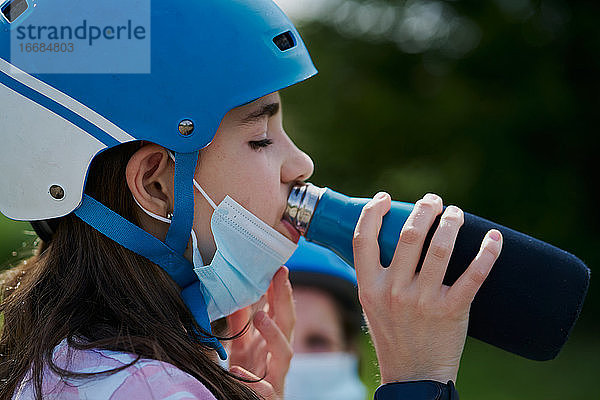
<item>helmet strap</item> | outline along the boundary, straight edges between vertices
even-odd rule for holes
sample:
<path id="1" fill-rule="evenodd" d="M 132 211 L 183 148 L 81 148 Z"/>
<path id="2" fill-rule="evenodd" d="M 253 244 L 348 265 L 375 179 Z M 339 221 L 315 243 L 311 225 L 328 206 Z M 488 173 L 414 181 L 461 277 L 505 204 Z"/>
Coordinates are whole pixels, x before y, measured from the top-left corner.
<path id="1" fill-rule="evenodd" d="M 190 234 L 194 216 L 194 188 L 193 183 L 198 156 L 198 152 L 190 153 L 174 153 L 175 162 L 174 185 L 174 203 L 173 214 L 165 242 L 167 246 L 179 254 L 184 254 L 190 239 Z"/>
<path id="2" fill-rule="evenodd" d="M 163 242 L 102 204 L 85 193 L 81 204 L 74 212 L 76 216 L 99 232 L 128 249 L 144 257 L 163 268 L 169 275 L 182 289 L 181 295 L 199 326 L 211 335 L 211 327 L 206 308 L 206 304 L 200 290 L 201 283 L 193 270 L 193 265 L 183 256 L 188 244 L 194 216 L 194 192 L 193 179 L 199 152 L 191 153 L 175 153 L 174 200 L 174 209 L 172 221 L 165 242 Z M 202 342 L 215 349 L 222 359 L 226 359 L 227 355 L 223 347 L 215 337 L 203 335 L 199 332 Z"/>

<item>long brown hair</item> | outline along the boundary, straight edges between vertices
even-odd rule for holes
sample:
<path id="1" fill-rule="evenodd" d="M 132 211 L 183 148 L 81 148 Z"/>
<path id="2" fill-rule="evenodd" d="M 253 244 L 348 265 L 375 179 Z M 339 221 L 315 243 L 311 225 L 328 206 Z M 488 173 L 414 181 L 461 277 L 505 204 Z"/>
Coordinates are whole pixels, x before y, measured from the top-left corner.
<path id="1" fill-rule="evenodd" d="M 60 368 L 52 360 L 53 349 L 66 337 L 70 346 L 79 349 L 97 348 L 135 353 L 139 358 L 157 359 L 172 364 L 200 381 L 219 399 L 258 399 L 257 395 L 210 359 L 208 351 L 191 332 L 202 332 L 178 294 L 180 289 L 161 268 L 102 235 L 72 214 L 61 219 L 50 243 L 42 243 L 37 255 L 5 273 L 2 288 L 3 299 L 0 309 L 4 319 L 0 341 L 0 399 L 11 399 L 16 388 L 27 372 L 31 370 L 36 397 L 41 399 L 44 366 L 62 377 L 83 376 Z M 135 213 L 134 203 L 124 177 L 128 160 L 139 147 L 139 143 L 131 143 L 108 150 L 96 157 L 90 169 L 86 187 L 87 193 L 132 222 L 139 223 Z"/>

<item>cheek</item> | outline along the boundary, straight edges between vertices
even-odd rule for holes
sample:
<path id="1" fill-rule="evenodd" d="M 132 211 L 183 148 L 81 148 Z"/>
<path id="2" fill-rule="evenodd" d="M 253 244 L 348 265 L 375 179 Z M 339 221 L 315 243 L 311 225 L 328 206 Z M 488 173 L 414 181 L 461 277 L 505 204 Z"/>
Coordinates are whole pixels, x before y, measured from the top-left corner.
<path id="1" fill-rule="evenodd" d="M 260 218 L 268 222 L 272 220 L 274 211 L 281 208 L 280 200 L 281 196 L 281 183 L 279 173 L 279 169 L 265 156 L 259 153 L 253 157 L 246 159 L 247 163 L 238 163 L 236 171 L 232 171 L 227 180 L 227 184 L 228 194 L 250 211 Z"/>
<path id="2" fill-rule="evenodd" d="M 276 218 L 275 214 L 281 209 L 281 188 L 280 167 L 276 159 L 277 153 L 268 148 L 258 151 L 252 150 L 245 141 L 232 144 L 213 143 L 214 147 L 206 150 L 206 154 L 201 156 L 198 172 L 196 176 L 200 183 L 217 204 L 227 195 L 229 195 L 248 210 L 267 223 L 273 223 Z"/>

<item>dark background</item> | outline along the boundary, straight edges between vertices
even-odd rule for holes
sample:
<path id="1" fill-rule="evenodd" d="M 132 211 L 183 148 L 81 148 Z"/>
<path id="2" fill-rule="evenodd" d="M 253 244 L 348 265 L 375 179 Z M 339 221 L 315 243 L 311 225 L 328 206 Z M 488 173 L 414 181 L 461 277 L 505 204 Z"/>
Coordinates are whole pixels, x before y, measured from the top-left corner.
<path id="1" fill-rule="evenodd" d="M 593 2 L 497 0 L 493 1 L 332 1 L 336 7 L 324 7 L 321 14 L 298 24 L 320 74 L 306 82 L 282 92 L 287 133 L 315 160 L 315 173 L 311 182 L 355 196 L 372 196 L 381 189 L 390 192 L 395 200 L 414 202 L 430 191 L 442 196 L 446 204 L 456 204 L 464 210 L 492 220 L 548 242 L 577 255 L 592 269 L 592 282 L 582 315 L 562 353 L 553 362 L 532 362 L 469 338 L 457 383 L 463 399 L 584 399 L 599 396 L 596 383 L 600 377 L 600 341 L 598 337 L 600 297 L 594 281 L 594 270 L 599 263 L 598 152 L 600 72 L 600 7 Z M 372 362 L 366 362 L 365 377 L 370 384 L 377 382 Z M 393 26 L 384 30 L 391 12 L 395 15 Z"/>

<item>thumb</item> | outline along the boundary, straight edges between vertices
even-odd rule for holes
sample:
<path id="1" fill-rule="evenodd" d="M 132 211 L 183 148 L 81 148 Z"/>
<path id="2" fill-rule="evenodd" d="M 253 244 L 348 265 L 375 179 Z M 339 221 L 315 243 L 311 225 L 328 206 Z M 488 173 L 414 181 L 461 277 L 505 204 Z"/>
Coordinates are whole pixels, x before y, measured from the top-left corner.
<path id="1" fill-rule="evenodd" d="M 243 368 L 239 366 L 232 366 L 229 371 L 236 376 L 242 379 L 247 380 L 253 382 L 244 382 L 244 384 L 251 388 L 255 392 L 260 395 L 263 399 L 268 400 L 278 400 L 277 396 L 274 389 L 270 383 L 265 380 L 260 378 L 252 373 Z"/>

